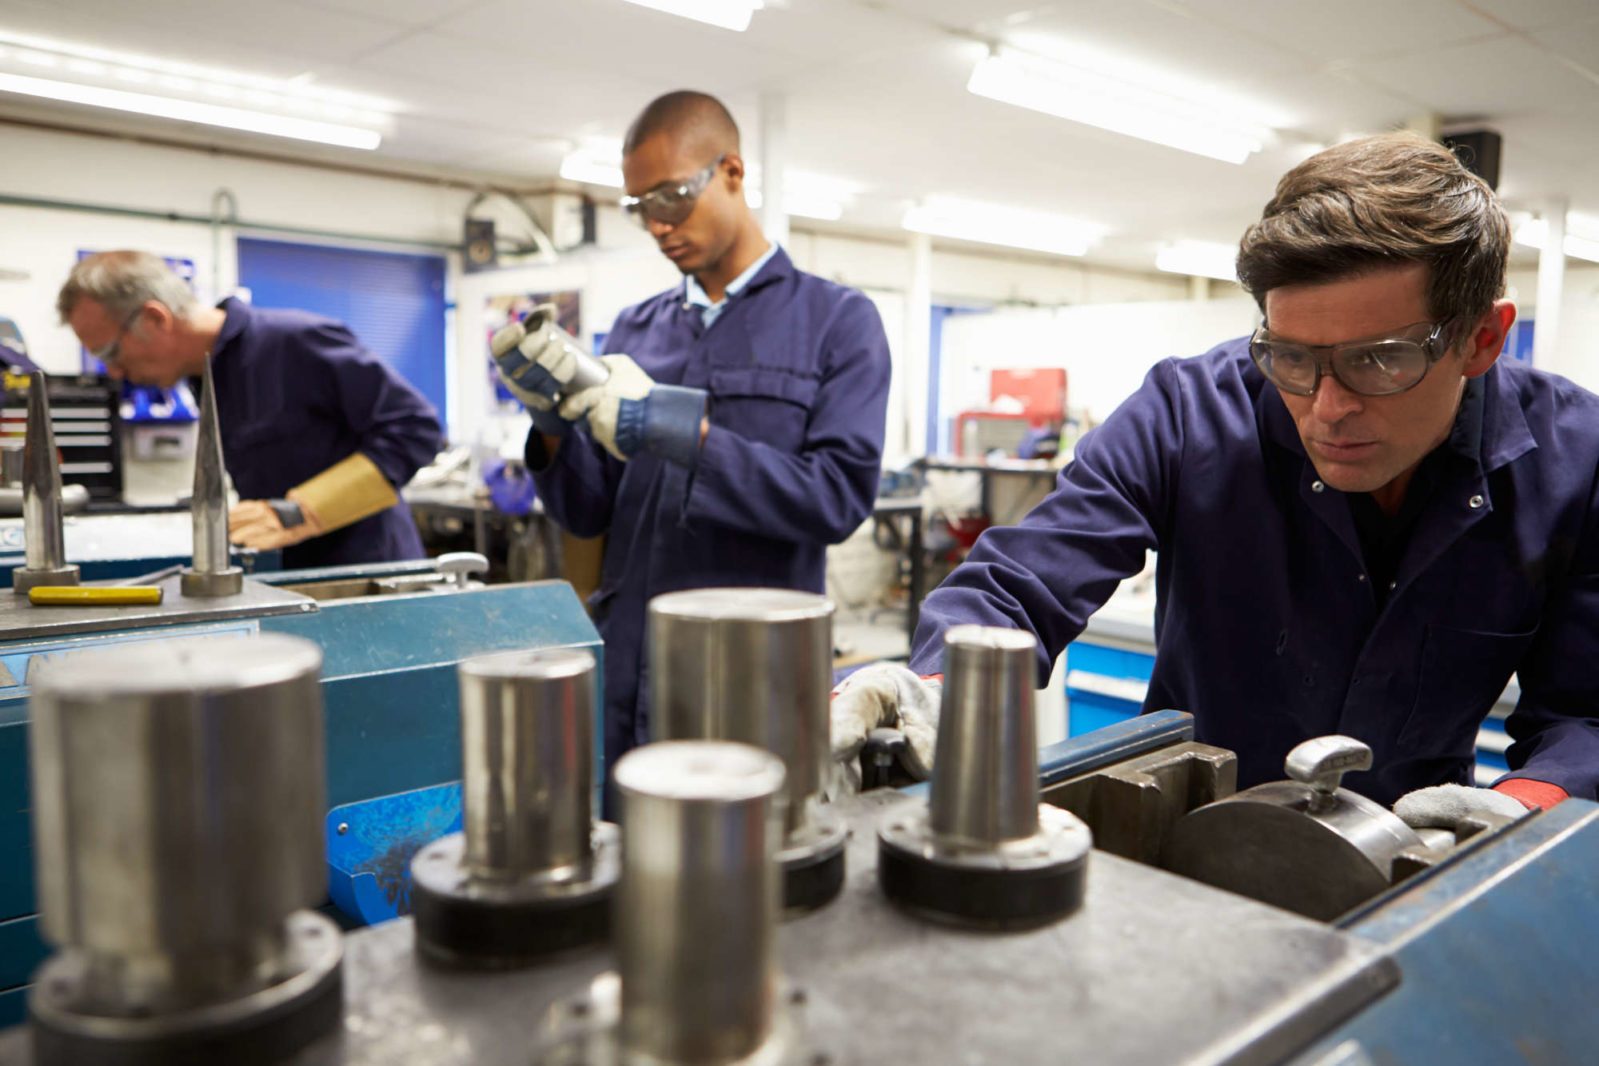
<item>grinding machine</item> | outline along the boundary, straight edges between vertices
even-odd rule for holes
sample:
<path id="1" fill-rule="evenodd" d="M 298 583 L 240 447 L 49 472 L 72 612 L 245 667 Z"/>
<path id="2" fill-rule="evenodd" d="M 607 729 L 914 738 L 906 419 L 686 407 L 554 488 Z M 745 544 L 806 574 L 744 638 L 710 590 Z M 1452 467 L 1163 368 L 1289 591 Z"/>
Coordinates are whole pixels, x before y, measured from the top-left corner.
<path id="1" fill-rule="evenodd" d="M 599 640 L 572 588 L 561 582 L 484 586 L 471 578 L 487 568 L 483 557 L 464 552 L 429 560 L 268 574 L 246 574 L 229 554 L 220 437 L 208 369 L 204 382 L 193 503 L 189 515 L 136 516 L 164 522 L 180 517 L 193 535 L 191 562 L 134 580 L 155 603 L 48 606 L 33 603 L 32 590 L 120 590 L 117 582 L 86 581 L 62 554 L 61 486 L 44 388 L 31 389 L 28 434 L 20 469 L 27 536 L 25 563 L 0 601 L 0 1028 L 23 1020 L 29 980 L 46 954 L 39 915 L 43 892 L 33 873 L 41 845 L 30 821 L 29 701 L 41 669 L 62 656 L 88 649 L 126 648 L 153 657 L 174 638 L 217 637 L 237 641 L 275 633 L 304 638 L 320 649 L 321 741 L 325 755 L 314 834 L 321 890 L 302 905 L 325 906 L 331 895 L 343 909 L 342 923 L 370 921 L 405 910 L 409 883 L 405 872 L 414 851 L 460 819 L 461 751 L 456 666 L 475 655 L 513 649 L 566 648 L 600 656 Z M 392 817 L 396 795 L 416 804 L 425 796 L 437 831 L 420 832 L 413 822 Z M 250 799 L 270 812 L 277 801 L 264 793 Z M 585 706 L 596 717 L 600 704 L 597 692 Z M 584 781 L 600 781 L 597 761 Z M 204 877 L 197 865 L 186 876 Z"/>
<path id="2" fill-rule="evenodd" d="M 1339 783 L 1370 757 L 1352 738 L 1318 738 L 1288 755 L 1284 781 L 1237 793 L 1233 753 L 1195 743 L 1190 716 L 1168 710 L 1037 750 L 1032 741 L 1031 637 L 969 626 L 949 632 L 937 756 L 930 786 L 875 790 L 828 805 L 788 778 L 809 721 L 807 701 L 759 687 L 824 685 L 825 662 L 762 655 L 812 640 L 826 607 L 744 589 L 662 605 L 704 629 L 737 619 L 734 633 L 674 642 L 674 675 L 721 708 L 699 737 L 662 740 L 625 755 L 613 769 L 621 827 L 598 821 L 585 771 L 594 758 L 592 657 L 548 648 L 474 660 L 460 667 L 464 826 L 414 856 L 416 915 L 343 935 L 341 951 L 296 955 L 310 970 L 280 961 L 302 920 L 308 885 L 260 895 L 243 919 L 206 928 L 269 929 L 270 973 L 337 973 L 342 999 L 330 1025 L 326 996 L 295 999 L 291 1026 L 262 1005 L 263 972 L 217 964 L 240 955 L 145 919 L 87 921 L 96 850 L 110 841 L 52 827 L 81 824 L 92 799 L 36 786 L 39 825 L 53 828 L 40 862 L 53 955 L 45 982 L 88 955 L 160 951 L 160 967 L 100 966 L 97 999 L 73 984 L 34 992 L 31 1026 L 0 1035 L 0 1063 L 56 1066 L 63 1031 L 101 1042 L 72 1048 L 112 1063 L 219 1061 L 307 1066 L 570 1063 L 1293 1063 L 1299 1066 L 1590 1061 L 1599 1030 L 1585 999 L 1599 959 L 1591 873 L 1599 856 L 1599 808 L 1580 799 L 1514 820 L 1479 819 L 1447 833 L 1412 833 Z M 843 882 L 830 897 L 785 907 L 795 826 L 794 803 L 845 827 Z M 193 842 L 196 867 L 303 867 L 303 837 L 259 829 L 241 804 L 224 810 L 257 850 L 239 849 L 225 829 Z M 155 747 L 76 744 L 63 732 L 46 781 L 91 779 L 121 765 L 134 781 L 151 781 Z M 140 696 L 90 659 L 86 652 L 65 695 L 45 685 L 35 699 L 125 705 Z M 239 654 L 238 686 L 248 689 L 261 636 L 212 643 L 218 662 Z M 224 1059 L 194 1059 L 192 1050 L 245 1030 L 276 1035 Z M 236 871 L 184 890 L 192 908 L 226 908 Z M 220 741 L 185 748 L 213 771 L 193 778 L 218 788 L 234 748 Z M 148 986 L 138 1024 L 74 1025 L 86 1011 L 123 1009 Z M 750 688 L 742 701 L 714 696 L 732 655 Z M 269 699 L 230 690 L 208 674 L 184 682 L 224 690 L 214 699 Z M 206 790 L 167 796 L 175 819 Z M 79 850 L 63 866 L 60 839 Z M 120 827 L 136 814 L 100 814 Z"/>

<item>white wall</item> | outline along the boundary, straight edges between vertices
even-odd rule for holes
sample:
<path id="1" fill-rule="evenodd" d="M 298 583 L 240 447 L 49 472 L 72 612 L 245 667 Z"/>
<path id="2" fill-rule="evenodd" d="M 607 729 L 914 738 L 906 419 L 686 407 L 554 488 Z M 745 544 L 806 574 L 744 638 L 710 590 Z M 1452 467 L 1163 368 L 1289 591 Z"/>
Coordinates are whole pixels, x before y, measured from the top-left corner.
<path id="1" fill-rule="evenodd" d="M 1068 378 L 1068 403 L 1074 407 L 1086 408 L 1096 421 L 1102 419 L 1138 387 L 1150 368 L 1164 357 L 1199 355 L 1220 341 L 1251 332 L 1258 312 L 1248 297 L 1206 301 L 1163 301 L 1128 304 L 1104 304 L 1044 309 L 1000 309 L 988 314 L 957 317 L 946 322 L 941 371 L 941 409 L 948 415 L 983 406 L 989 394 L 989 370 L 1016 367 L 1066 367 Z"/>
<path id="2" fill-rule="evenodd" d="M 8 196 L 74 202 L 210 218 L 214 193 L 224 188 L 234 192 L 240 218 L 250 222 L 380 238 L 381 243 L 329 237 L 324 242 L 396 250 L 458 240 L 469 191 L 442 185 L 72 134 L 7 126 L 5 164 L 0 176 L 0 192 Z M 211 227 L 207 224 L 0 205 L 0 269 L 27 273 L 27 280 L 0 280 L 0 313 L 16 319 L 36 361 L 52 371 L 69 372 L 78 369 L 78 344 L 54 314 L 55 294 L 81 249 L 132 247 L 195 261 L 202 298 L 213 300 L 229 293 L 236 283 L 233 230 L 225 227 L 217 261 L 213 263 Z M 314 241 L 320 238 L 261 230 L 255 235 L 287 240 Z"/>
<path id="3" fill-rule="evenodd" d="M 1599 264 L 1567 258 L 1559 322 L 1560 334 L 1554 358 L 1550 365 L 1541 368 L 1563 375 L 1590 390 L 1599 391 Z M 1519 318 L 1537 320 L 1537 270 L 1514 270 L 1508 278 L 1508 292 L 1517 305 Z"/>

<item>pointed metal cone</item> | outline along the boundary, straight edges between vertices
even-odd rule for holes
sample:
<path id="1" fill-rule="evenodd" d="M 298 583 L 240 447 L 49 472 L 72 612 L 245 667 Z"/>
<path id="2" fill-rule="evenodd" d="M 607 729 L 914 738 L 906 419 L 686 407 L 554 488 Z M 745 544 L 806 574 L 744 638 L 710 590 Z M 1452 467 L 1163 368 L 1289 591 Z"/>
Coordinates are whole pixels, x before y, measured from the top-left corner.
<path id="1" fill-rule="evenodd" d="M 65 558 L 63 532 L 62 481 L 51 421 L 47 379 L 43 372 L 35 371 L 30 378 L 26 432 L 24 449 L 23 498 L 26 566 L 33 570 L 58 570 L 64 566 Z"/>
<path id="2" fill-rule="evenodd" d="M 191 507 L 193 535 L 193 571 L 204 574 L 217 573 L 229 569 L 228 521 L 222 445 L 209 355 L 202 376 L 202 392 Z"/>

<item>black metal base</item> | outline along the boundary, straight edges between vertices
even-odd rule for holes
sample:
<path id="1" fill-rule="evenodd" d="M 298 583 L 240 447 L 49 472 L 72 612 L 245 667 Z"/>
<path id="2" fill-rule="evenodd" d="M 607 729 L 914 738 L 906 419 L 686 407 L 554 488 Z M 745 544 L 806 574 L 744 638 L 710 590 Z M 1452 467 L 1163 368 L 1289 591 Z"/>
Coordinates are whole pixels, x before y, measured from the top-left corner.
<path id="1" fill-rule="evenodd" d="M 233 1066 L 275 1066 L 313 1042 L 339 1029 L 343 1015 L 342 956 L 337 929 L 324 917 L 303 912 L 292 917 L 297 936 L 316 924 L 326 927 L 309 937 L 328 942 L 314 949 L 305 969 L 270 988 L 224 1003 L 176 1016 L 110 1017 L 78 1013 L 72 1009 L 78 986 L 72 961 L 57 955 L 40 970 L 29 1003 L 34 1066 Z"/>
<path id="2" fill-rule="evenodd" d="M 808 911 L 821 907 L 839 895 L 845 880 L 845 853 L 841 846 L 835 853 L 805 856 L 783 865 L 783 903 L 785 911 Z"/>
<path id="3" fill-rule="evenodd" d="M 471 880 L 464 867 L 464 838 L 458 833 L 424 847 L 413 860 L 411 901 L 419 955 L 432 964 L 461 969 L 515 969 L 604 940 L 609 936 L 611 899 L 619 868 L 616 827 L 599 822 L 594 835 L 595 852 L 588 877 L 558 882 L 538 879 L 498 886 Z"/>
<path id="4" fill-rule="evenodd" d="M 997 930 L 1028 929 L 1057 920 L 1074 912 L 1082 905 L 1091 838 L 1086 827 L 1068 813 L 1048 809 L 1048 821 L 1041 825 L 1039 836 L 1026 841 L 1008 841 L 991 851 L 951 847 L 938 840 L 927 828 L 925 813 L 885 827 L 879 834 L 878 875 L 882 891 L 894 903 L 927 918 L 951 924 Z"/>

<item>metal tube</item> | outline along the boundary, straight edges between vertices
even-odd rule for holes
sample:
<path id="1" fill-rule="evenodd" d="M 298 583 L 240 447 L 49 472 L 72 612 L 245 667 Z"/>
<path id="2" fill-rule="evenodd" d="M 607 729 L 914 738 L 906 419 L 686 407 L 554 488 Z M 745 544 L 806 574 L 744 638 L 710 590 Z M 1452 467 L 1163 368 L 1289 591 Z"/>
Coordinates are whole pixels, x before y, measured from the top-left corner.
<path id="1" fill-rule="evenodd" d="M 309 641 L 280 635 L 126 643 L 38 661 L 29 675 L 35 847 L 42 932 L 54 944 L 83 954 L 94 1013 L 143 1016 L 205 1005 L 258 984 L 282 962 L 290 914 L 321 902 L 326 892 L 321 823 L 325 812 L 319 649 Z"/>
<path id="2" fill-rule="evenodd" d="M 45 373 L 36 371 L 30 375 L 23 472 L 23 502 L 26 567 L 35 570 L 53 570 L 61 568 L 65 561 L 62 500 L 62 484 L 47 392 L 47 379 Z"/>
<path id="3" fill-rule="evenodd" d="M 623 1050 L 646 1061 L 724 1063 L 743 1058 L 761 1046 L 772 1030 L 776 991 L 774 940 L 779 904 L 779 877 L 774 855 L 780 836 L 784 765 L 774 756 L 745 745 L 720 742 L 666 742 L 639 747 L 618 761 L 614 775 L 623 805 L 623 873 L 613 917 L 621 987 L 621 1035 Z"/>
<path id="4" fill-rule="evenodd" d="M 202 376 L 202 393 L 191 506 L 193 533 L 193 570 L 203 573 L 214 573 L 229 566 L 226 492 L 222 448 L 210 360 L 208 356 Z"/>
<path id="5" fill-rule="evenodd" d="M 185 597 L 208 598 L 235 595 L 243 590 L 243 569 L 231 565 L 228 534 L 228 506 L 222 446 L 210 357 L 207 357 L 202 376 L 202 391 L 191 503 L 193 546 L 192 566 L 180 576 L 180 590 Z"/>
<path id="6" fill-rule="evenodd" d="M 590 858 L 594 745 L 595 661 L 586 649 L 515 651 L 477 657 L 463 662 L 459 668 L 463 758 L 463 814 L 466 867 L 474 877 L 512 879 L 539 872 L 580 865 Z"/>
<path id="7" fill-rule="evenodd" d="M 832 681 L 832 603 L 824 596 L 789 590 L 753 588 L 712 588 L 656 596 L 649 604 L 652 732 L 656 739 L 715 739 L 745 742 L 772 752 L 783 760 L 787 774 L 788 827 L 791 831 L 805 821 L 807 801 L 819 792 L 829 748 L 829 697 Z"/>
<path id="8" fill-rule="evenodd" d="M 12 439 L 0 440 L 0 485 L 21 487 L 25 476 L 25 442 Z"/>
<path id="9" fill-rule="evenodd" d="M 929 808 L 930 827 L 936 835 L 981 846 L 1030 837 L 1038 832 L 1039 785 L 1034 704 L 1036 640 L 1024 631 L 978 626 L 957 626 L 946 632 L 943 693 Z"/>

